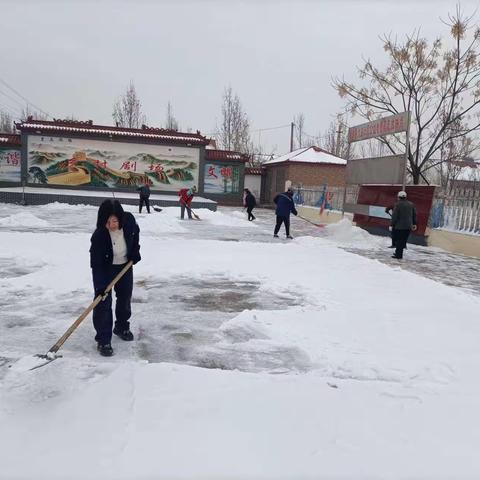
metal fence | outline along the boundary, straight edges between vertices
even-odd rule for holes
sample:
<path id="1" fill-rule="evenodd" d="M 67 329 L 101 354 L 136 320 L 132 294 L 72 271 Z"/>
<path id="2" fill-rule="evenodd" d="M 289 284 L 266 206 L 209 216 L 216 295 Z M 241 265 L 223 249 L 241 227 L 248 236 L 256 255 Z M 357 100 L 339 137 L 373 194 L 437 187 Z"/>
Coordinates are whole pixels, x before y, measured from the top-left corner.
<path id="1" fill-rule="evenodd" d="M 430 224 L 432 228 L 442 228 L 462 232 L 480 234 L 480 190 L 464 190 L 461 192 L 453 192 L 453 194 L 448 196 L 440 196 L 434 199 L 430 220 Z"/>
<path id="2" fill-rule="evenodd" d="M 294 202 L 299 205 L 309 206 L 321 208 L 328 210 L 336 210 L 341 211 L 343 207 L 344 191 L 345 191 L 344 187 L 331 187 L 323 186 L 325 187 L 313 188 L 302 188 L 304 187 L 294 188 Z M 351 192 L 347 188 L 347 197 L 353 196 L 356 202 L 356 192 Z"/>

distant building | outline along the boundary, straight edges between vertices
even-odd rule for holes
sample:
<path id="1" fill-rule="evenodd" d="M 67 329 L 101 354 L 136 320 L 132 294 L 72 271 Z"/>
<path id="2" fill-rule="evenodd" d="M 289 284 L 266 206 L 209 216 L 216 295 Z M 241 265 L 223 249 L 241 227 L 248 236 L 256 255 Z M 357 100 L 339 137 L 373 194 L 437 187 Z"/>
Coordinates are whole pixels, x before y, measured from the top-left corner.
<path id="1" fill-rule="evenodd" d="M 21 139 L 20 135 L 0 133 L 0 182 L 5 185 L 14 184 L 18 185 L 21 181 Z"/>
<path id="2" fill-rule="evenodd" d="M 336 156 L 316 146 L 312 146 L 298 149 L 289 153 L 265 162 L 263 166 L 265 169 L 265 188 L 264 199 L 266 203 L 270 203 L 276 194 L 283 191 L 288 187 L 293 187 L 302 186 L 306 188 L 311 187 L 316 188 L 338 186 L 345 186 L 345 180 L 346 160 Z"/>

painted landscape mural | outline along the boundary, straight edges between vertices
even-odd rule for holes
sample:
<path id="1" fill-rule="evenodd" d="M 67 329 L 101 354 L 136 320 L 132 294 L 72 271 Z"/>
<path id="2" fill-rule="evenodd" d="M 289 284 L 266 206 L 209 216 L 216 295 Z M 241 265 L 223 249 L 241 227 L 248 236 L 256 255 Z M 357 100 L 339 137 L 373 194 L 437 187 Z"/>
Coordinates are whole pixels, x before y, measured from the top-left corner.
<path id="1" fill-rule="evenodd" d="M 5 182 L 21 182 L 21 154 L 19 149 L 4 148 L 0 148 L 0 181 Z"/>
<path id="2" fill-rule="evenodd" d="M 173 146 L 150 145 L 48 136 L 28 136 L 28 182 L 32 184 L 82 186 L 105 188 L 130 188 L 148 183 L 153 190 L 177 191 L 181 188 L 198 185 L 199 163 L 199 149 Z"/>
<path id="3" fill-rule="evenodd" d="M 204 192 L 208 193 L 227 194 L 231 194 L 238 193 L 240 188 L 240 167 L 229 165 L 220 165 L 207 163 L 205 164 L 204 179 Z"/>

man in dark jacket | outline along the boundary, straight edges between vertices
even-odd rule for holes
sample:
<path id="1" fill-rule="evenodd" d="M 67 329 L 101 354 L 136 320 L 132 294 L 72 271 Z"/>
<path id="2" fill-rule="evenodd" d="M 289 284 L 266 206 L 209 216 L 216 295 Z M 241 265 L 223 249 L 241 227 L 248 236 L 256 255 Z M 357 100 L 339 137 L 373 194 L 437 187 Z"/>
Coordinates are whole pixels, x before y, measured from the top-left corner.
<path id="1" fill-rule="evenodd" d="M 150 213 L 150 203 L 149 205 L 150 189 L 148 183 L 145 183 L 144 185 L 136 189 L 139 191 L 139 213 L 143 212 L 142 211 L 143 205 L 145 204 L 147 211 L 147 213 Z"/>
<path id="2" fill-rule="evenodd" d="M 400 191 L 398 194 L 398 201 L 393 210 L 390 230 L 395 232 L 395 246 L 396 248 L 395 253 L 391 258 L 402 259 L 403 257 L 403 250 L 405 249 L 407 241 L 411 231 L 415 231 L 417 227 L 416 224 L 416 209 L 414 204 L 407 200 L 407 195 L 405 191 Z"/>
<path id="3" fill-rule="evenodd" d="M 290 234 L 290 213 L 297 215 L 298 212 L 296 211 L 293 199 L 293 191 L 290 187 L 286 192 L 276 195 L 274 199 L 274 203 L 276 204 L 276 225 L 274 231 L 274 237 L 278 239 L 278 233 L 283 222 L 285 224 L 286 236 L 289 240 L 293 238 Z"/>
<path id="4" fill-rule="evenodd" d="M 140 260 L 139 228 L 132 214 L 124 211 L 118 200 L 107 199 L 101 205 L 98 212 L 96 228 L 91 238 L 90 257 L 90 264 L 92 271 L 95 298 L 99 295 L 103 295 L 108 285 L 130 260 L 135 264 Z M 115 315 L 116 320 L 113 333 L 125 341 L 131 341 L 135 338 L 130 330 L 131 302 L 133 287 L 133 272 L 131 267 L 116 284 L 114 288 L 116 296 Z M 93 309 L 93 321 L 96 334 L 97 347 L 101 355 L 110 357 L 113 353 L 111 342 L 113 322 L 112 305 L 112 296 L 111 292 Z"/>
<path id="5" fill-rule="evenodd" d="M 248 219 L 250 221 L 252 221 L 256 219 L 252 212 L 256 205 L 256 201 L 255 196 L 250 192 L 251 191 L 247 188 L 244 189 L 245 195 L 245 205 L 247 209 Z"/>

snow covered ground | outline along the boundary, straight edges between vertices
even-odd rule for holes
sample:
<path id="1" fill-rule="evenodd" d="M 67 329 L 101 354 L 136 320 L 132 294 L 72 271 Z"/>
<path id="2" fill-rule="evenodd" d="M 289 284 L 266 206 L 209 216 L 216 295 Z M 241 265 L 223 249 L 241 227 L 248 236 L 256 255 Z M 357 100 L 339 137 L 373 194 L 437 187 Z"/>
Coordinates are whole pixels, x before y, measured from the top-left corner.
<path id="1" fill-rule="evenodd" d="M 141 228 L 142 261 L 136 266 L 132 326 L 137 341 L 128 344 L 114 338 L 115 357 L 103 358 L 96 353 L 90 317 L 79 328 L 62 348 L 63 358 L 30 373 L 21 367 L 31 353 L 45 353 L 92 299 L 88 251 L 97 208 L 56 204 L 26 207 L 0 204 L 0 479 L 329 479 L 480 478 L 480 434 L 478 369 L 480 364 L 480 299 L 475 288 L 454 288 L 406 270 L 409 260 L 423 250 L 410 246 L 404 263 L 378 261 L 373 254 L 389 257 L 388 239 L 373 237 L 346 223 L 321 229 L 295 219 L 293 241 L 272 238 L 273 211 L 258 211 L 258 222 L 247 222 L 240 209 L 198 210 L 201 221 L 179 221 L 179 209 L 167 208 L 159 213 L 136 215 Z M 430 278 L 434 269 L 424 268 Z"/>

